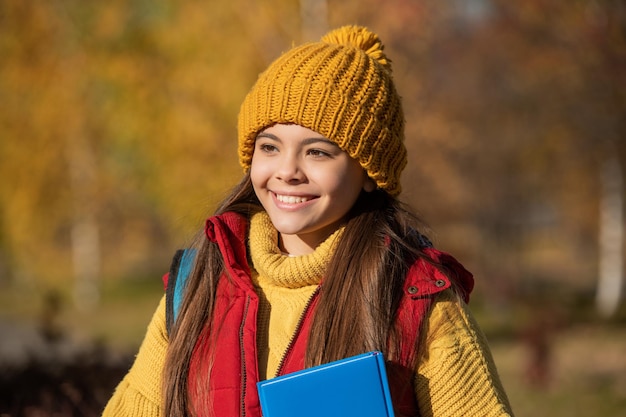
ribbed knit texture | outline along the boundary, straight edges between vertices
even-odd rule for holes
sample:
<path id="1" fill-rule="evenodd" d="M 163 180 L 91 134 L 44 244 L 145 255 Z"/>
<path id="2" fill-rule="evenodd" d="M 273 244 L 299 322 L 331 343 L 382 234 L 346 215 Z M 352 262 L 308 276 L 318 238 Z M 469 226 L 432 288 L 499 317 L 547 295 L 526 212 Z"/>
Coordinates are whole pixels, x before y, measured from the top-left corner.
<path id="1" fill-rule="evenodd" d="M 416 381 L 416 393 L 422 417 L 441 416 L 474 416 L 489 417 L 513 415 L 509 402 L 500 380 L 485 337 L 466 305 L 450 290 L 446 290 L 438 298 L 427 320 L 426 336 L 423 341 L 425 348 L 422 353 Z"/>
<path id="2" fill-rule="evenodd" d="M 401 193 L 400 175 L 406 164 L 406 150 L 404 144 L 404 117 L 400 98 L 393 83 L 390 63 L 383 51 L 384 47 L 377 35 L 362 27 L 346 26 L 326 34 L 320 42 L 308 43 L 292 49 L 281 56 L 262 73 L 242 104 L 239 115 L 238 124 L 239 156 L 241 165 L 247 170 L 250 166 L 257 134 L 266 127 L 278 123 L 294 123 L 313 130 L 331 140 L 358 161 L 380 188 L 392 195 Z"/>
<path id="3" fill-rule="evenodd" d="M 250 225 L 249 245 L 252 262 L 254 268 L 252 279 L 260 298 L 258 317 L 257 343 L 259 351 L 259 368 L 262 378 L 269 378 L 275 376 L 280 362 L 295 331 L 301 315 L 323 276 L 334 249 L 334 245 L 343 229 L 338 230 L 318 246 L 312 254 L 294 257 L 281 254 L 278 245 L 278 234 L 266 212 L 259 212 L 252 217 Z"/>

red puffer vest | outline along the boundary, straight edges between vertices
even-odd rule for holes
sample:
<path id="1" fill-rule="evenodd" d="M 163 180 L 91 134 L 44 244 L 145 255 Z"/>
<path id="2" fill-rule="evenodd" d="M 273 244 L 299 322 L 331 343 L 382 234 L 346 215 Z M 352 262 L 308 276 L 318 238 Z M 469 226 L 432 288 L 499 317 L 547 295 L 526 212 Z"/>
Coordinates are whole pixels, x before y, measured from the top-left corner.
<path id="1" fill-rule="evenodd" d="M 256 385 L 259 380 L 257 362 L 256 332 L 257 314 L 259 301 L 250 279 L 250 270 L 246 254 L 247 219 L 234 213 L 228 213 L 209 218 L 206 223 L 206 236 L 218 245 L 224 258 L 228 277 L 221 279 L 218 285 L 216 304 L 211 326 L 219 332 L 215 337 L 216 343 L 209 343 L 204 334 L 197 343 L 191 362 L 189 380 L 193 381 L 198 373 L 205 374 L 209 381 L 210 389 L 208 393 L 191 393 L 192 401 L 203 416 L 236 417 L 261 417 L 261 411 Z M 419 414 L 412 385 L 414 370 L 408 369 L 410 348 L 417 343 L 424 313 L 430 309 L 434 295 L 452 286 L 448 276 L 426 261 L 418 260 L 410 268 L 404 286 L 404 294 L 399 309 L 398 318 L 402 334 L 402 356 L 398 363 L 386 363 L 394 409 L 398 415 L 415 416 Z M 280 375 L 303 369 L 308 334 L 318 297 L 316 293 L 309 304 L 279 370 Z M 467 301 L 473 286 L 473 276 L 450 255 L 427 247 L 424 251 L 432 258 L 435 264 L 443 264 L 455 282 L 455 286 Z M 177 272 L 180 256 L 173 264 L 173 270 L 163 278 L 167 291 L 167 323 L 171 325 L 177 309 L 174 300 L 174 290 L 183 278 Z"/>

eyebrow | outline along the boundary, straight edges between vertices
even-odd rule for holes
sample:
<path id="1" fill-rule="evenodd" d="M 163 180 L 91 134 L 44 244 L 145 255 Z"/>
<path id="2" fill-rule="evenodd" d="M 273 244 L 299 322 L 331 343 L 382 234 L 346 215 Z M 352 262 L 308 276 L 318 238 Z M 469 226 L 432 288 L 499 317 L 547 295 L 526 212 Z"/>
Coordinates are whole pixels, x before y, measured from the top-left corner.
<path id="1" fill-rule="evenodd" d="M 308 145 L 318 143 L 322 143 L 327 144 L 334 147 L 339 148 L 337 144 L 328 139 L 324 137 L 320 136 L 321 137 L 314 137 L 303 139 L 303 144 Z M 266 138 L 277 141 L 282 142 L 280 138 L 275 135 L 271 133 L 266 132 L 262 132 L 257 135 L 257 139 L 260 138 Z"/>

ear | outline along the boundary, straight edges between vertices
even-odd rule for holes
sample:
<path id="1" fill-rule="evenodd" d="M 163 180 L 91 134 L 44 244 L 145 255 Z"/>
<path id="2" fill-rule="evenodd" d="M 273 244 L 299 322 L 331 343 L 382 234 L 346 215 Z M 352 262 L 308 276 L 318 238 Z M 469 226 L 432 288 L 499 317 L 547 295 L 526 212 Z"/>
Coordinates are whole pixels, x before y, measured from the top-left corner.
<path id="1" fill-rule="evenodd" d="M 368 177 L 367 177 L 364 183 L 363 187 L 364 191 L 369 192 L 373 192 L 377 187 L 377 186 L 374 180 Z"/>

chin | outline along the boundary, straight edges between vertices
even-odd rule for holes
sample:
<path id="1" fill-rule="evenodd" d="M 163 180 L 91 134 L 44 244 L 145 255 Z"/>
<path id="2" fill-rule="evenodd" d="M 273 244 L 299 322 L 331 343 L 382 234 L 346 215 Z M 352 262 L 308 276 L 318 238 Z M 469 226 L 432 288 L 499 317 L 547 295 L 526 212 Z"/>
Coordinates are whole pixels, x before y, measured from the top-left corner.
<path id="1" fill-rule="evenodd" d="M 295 227 L 291 225 L 286 225 L 274 224 L 274 226 L 278 232 L 282 235 L 295 235 L 299 234 L 303 232 L 303 228 Z"/>

